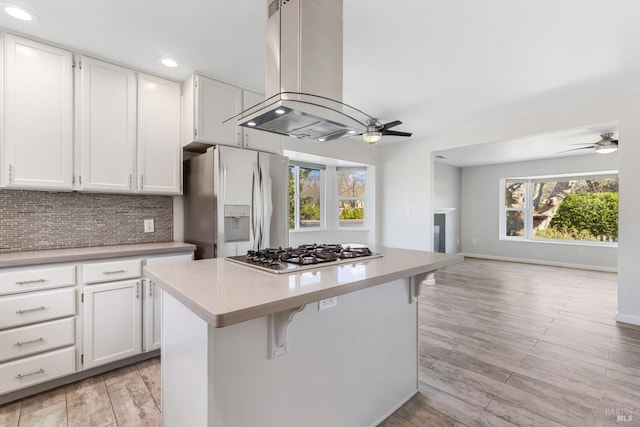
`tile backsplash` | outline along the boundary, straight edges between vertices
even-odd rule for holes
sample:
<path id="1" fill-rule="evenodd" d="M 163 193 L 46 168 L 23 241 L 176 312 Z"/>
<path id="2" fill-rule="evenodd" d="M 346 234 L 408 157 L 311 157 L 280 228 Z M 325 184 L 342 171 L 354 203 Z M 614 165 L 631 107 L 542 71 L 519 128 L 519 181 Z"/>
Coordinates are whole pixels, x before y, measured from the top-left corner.
<path id="1" fill-rule="evenodd" d="M 172 196 L 125 195 L 103 194 L 0 190 L 0 253 L 35 250 L 54 249 L 173 241 L 173 200 Z M 144 233 L 144 219 L 154 219 L 155 232 Z"/>

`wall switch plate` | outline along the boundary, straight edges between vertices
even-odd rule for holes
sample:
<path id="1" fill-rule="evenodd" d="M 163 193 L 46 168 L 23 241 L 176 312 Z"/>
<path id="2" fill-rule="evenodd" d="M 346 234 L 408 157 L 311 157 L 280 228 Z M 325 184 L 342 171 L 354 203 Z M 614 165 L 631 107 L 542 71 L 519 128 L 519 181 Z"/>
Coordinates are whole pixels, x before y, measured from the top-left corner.
<path id="1" fill-rule="evenodd" d="M 324 310 L 330 308 L 336 307 L 338 302 L 337 300 L 337 296 L 336 296 L 321 300 L 318 303 L 318 310 Z"/>
<path id="2" fill-rule="evenodd" d="M 144 232 L 147 233 L 154 232 L 154 219 L 145 219 L 144 222 Z"/>

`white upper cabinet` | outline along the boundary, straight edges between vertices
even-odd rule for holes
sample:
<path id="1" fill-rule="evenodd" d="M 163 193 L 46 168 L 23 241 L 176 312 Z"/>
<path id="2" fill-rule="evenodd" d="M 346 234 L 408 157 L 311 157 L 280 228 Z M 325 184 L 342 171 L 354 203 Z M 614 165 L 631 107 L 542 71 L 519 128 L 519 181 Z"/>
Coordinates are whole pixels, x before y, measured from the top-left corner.
<path id="1" fill-rule="evenodd" d="M 4 63 L 0 99 L 4 101 L 0 116 L 0 154 L 2 170 L 0 177 L 0 186 L 18 189 L 72 190 L 73 132 L 73 110 L 72 53 L 67 51 L 4 33 L 3 37 Z"/>
<path id="2" fill-rule="evenodd" d="M 241 128 L 243 131 L 243 146 L 250 149 L 276 153 L 280 153 L 280 140 L 281 136 L 278 134 L 246 128 Z M 248 90 L 243 90 L 243 109 L 245 110 L 255 105 L 265 101 L 265 96 Z"/>
<path id="3" fill-rule="evenodd" d="M 184 122 L 185 126 L 183 137 L 184 145 L 194 142 L 228 145 L 242 147 L 242 133 L 235 120 L 231 120 L 226 123 L 222 123 L 242 111 L 242 89 L 234 86 L 199 75 L 195 76 L 185 82 L 184 92 L 185 96 Z"/>
<path id="4" fill-rule="evenodd" d="M 138 92 L 137 189 L 143 193 L 166 194 L 181 194 L 181 156 L 180 133 L 181 90 L 179 83 L 138 72 Z"/>
<path id="5" fill-rule="evenodd" d="M 76 98 L 76 157 L 80 166 L 75 168 L 78 175 L 76 188 L 83 190 L 115 192 L 129 192 L 134 190 L 134 164 L 136 145 L 136 106 L 135 71 L 91 58 L 83 56 L 78 61 L 76 80 L 77 87 Z"/>

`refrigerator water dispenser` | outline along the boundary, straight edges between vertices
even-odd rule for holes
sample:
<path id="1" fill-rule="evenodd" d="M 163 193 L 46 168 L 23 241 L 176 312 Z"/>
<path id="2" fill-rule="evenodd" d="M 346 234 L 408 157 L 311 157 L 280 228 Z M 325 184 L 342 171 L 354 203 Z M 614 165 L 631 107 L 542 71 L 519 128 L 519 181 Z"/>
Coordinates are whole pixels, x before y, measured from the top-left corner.
<path id="1" fill-rule="evenodd" d="M 250 241 L 250 205 L 224 205 L 224 242 Z"/>

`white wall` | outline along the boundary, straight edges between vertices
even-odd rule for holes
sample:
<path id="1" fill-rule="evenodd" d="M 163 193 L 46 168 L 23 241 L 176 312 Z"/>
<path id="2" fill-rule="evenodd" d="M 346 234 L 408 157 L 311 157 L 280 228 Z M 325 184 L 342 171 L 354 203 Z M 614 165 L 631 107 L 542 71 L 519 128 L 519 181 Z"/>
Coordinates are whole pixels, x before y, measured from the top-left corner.
<path id="1" fill-rule="evenodd" d="M 460 253 L 461 247 L 461 168 L 437 162 L 434 163 L 434 192 L 433 205 L 435 210 L 454 209 L 446 212 L 446 224 L 445 247 L 447 253 Z"/>
<path id="2" fill-rule="evenodd" d="M 380 243 L 384 245 L 410 248 L 431 249 L 430 231 L 432 227 L 433 163 L 431 152 L 444 149 L 504 140 L 584 126 L 591 124 L 618 121 L 620 146 L 619 153 L 619 173 L 620 185 L 618 267 L 619 301 L 617 320 L 640 324 L 640 230 L 640 223 L 637 219 L 640 208 L 640 168 L 637 164 L 640 160 L 640 92 L 623 96 L 603 99 L 566 108 L 554 109 L 537 114 L 471 128 L 451 130 L 445 134 L 432 136 L 425 139 L 379 147 L 378 156 L 385 161 L 379 163 L 380 229 Z"/>
<path id="3" fill-rule="evenodd" d="M 531 261 L 540 261 L 552 264 L 588 268 L 599 268 L 615 272 L 617 265 L 617 248 L 588 245 L 543 243 L 535 242 L 518 242 L 499 239 L 499 230 L 500 208 L 502 201 L 500 182 L 502 178 L 572 173 L 593 172 L 618 169 L 618 153 L 604 155 L 594 154 L 590 155 L 485 166 L 469 167 L 462 168 L 462 249 L 465 254 L 494 257 L 500 259 Z"/>

